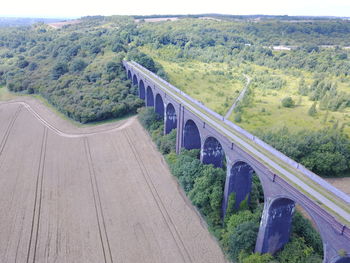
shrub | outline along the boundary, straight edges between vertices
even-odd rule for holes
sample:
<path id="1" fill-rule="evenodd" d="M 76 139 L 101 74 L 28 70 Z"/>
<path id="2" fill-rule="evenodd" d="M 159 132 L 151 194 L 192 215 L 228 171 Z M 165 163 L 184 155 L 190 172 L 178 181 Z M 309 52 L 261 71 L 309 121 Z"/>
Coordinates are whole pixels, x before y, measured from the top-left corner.
<path id="1" fill-rule="evenodd" d="M 290 108 L 294 106 L 295 104 L 295 103 L 291 97 L 289 95 L 287 98 L 286 96 L 283 100 L 282 98 L 282 106 L 285 107 Z"/>

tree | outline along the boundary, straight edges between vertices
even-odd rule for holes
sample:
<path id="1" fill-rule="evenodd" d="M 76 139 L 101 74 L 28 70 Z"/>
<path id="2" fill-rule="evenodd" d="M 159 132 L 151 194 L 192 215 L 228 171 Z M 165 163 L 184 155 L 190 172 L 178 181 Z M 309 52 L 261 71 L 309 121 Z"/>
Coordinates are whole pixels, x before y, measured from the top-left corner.
<path id="1" fill-rule="evenodd" d="M 124 52 L 126 51 L 123 45 L 119 43 L 117 43 L 112 47 L 112 51 L 117 53 L 120 52 Z"/>
<path id="2" fill-rule="evenodd" d="M 17 63 L 18 67 L 22 69 L 28 66 L 29 64 L 29 62 L 28 61 L 23 59 L 24 60 L 19 60 Z"/>
<path id="3" fill-rule="evenodd" d="M 271 254 L 263 254 L 255 253 L 248 256 L 242 253 L 240 256 L 239 261 L 239 262 L 244 263 L 268 263 L 272 262 L 273 258 Z"/>
<path id="4" fill-rule="evenodd" d="M 282 106 L 285 107 L 290 108 L 294 106 L 295 104 L 295 103 L 291 97 L 289 96 L 282 99 Z"/>
<path id="5" fill-rule="evenodd" d="M 249 253 L 251 253 L 254 249 L 258 232 L 258 226 L 255 222 L 249 221 L 241 224 L 237 226 L 235 230 L 231 235 L 229 239 L 229 249 L 228 253 L 231 259 L 233 260 L 237 260 L 239 255 L 242 251 Z"/>
<path id="6" fill-rule="evenodd" d="M 316 108 L 317 102 L 314 102 L 310 108 L 309 107 L 308 114 L 310 116 L 314 116 L 318 113 L 317 112 Z"/>
<path id="7" fill-rule="evenodd" d="M 235 113 L 234 117 L 234 121 L 238 123 L 240 123 L 242 121 L 242 117 L 240 116 L 242 116 L 241 112 L 236 112 L 238 113 Z"/>
<path id="8" fill-rule="evenodd" d="M 72 62 L 71 69 L 74 72 L 79 72 L 83 70 L 84 70 L 87 65 L 87 64 L 84 60 L 80 59 L 76 59 Z"/>
<path id="9" fill-rule="evenodd" d="M 52 72 L 52 79 L 55 80 L 59 79 L 60 77 L 61 76 L 68 72 L 68 68 L 67 64 L 62 62 L 59 62 L 53 67 Z"/>
<path id="10" fill-rule="evenodd" d="M 306 262 L 315 263 L 321 263 L 322 261 L 322 257 L 320 257 L 314 254 L 313 248 L 307 245 L 302 237 L 293 237 L 291 241 L 286 244 L 283 250 L 276 255 L 277 259 L 281 262 L 290 263 L 302 263 Z"/>

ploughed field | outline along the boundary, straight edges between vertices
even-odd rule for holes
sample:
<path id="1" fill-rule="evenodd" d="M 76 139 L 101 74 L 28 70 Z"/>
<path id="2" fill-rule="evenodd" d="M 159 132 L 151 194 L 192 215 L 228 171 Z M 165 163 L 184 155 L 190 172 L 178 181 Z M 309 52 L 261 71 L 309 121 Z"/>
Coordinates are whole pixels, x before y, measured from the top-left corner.
<path id="1" fill-rule="evenodd" d="M 146 133 L 135 118 L 119 122 L 84 128 L 75 128 L 69 123 L 60 119 L 42 105 L 29 99 L 30 109 L 28 104 L 12 103 L 0 103 L 0 262 L 80 262 L 85 263 L 120 262 L 124 263 L 147 262 L 152 263 L 210 262 L 217 263 L 226 261 L 216 242 L 211 236 L 197 213 L 182 192 L 170 173 L 163 159 Z"/>

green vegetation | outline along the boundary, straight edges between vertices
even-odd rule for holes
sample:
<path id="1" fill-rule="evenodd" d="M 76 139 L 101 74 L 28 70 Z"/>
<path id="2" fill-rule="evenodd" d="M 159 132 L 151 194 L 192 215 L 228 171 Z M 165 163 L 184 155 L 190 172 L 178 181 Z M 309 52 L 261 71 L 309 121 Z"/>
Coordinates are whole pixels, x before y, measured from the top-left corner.
<path id="1" fill-rule="evenodd" d="M 42 23 L 38 23 L 31 27 L 5 28 L 0 28 L 0 55 L 2 62 L 0 66 L 0 83 L 7 86 L 9 90 L 26 94 L 39 94 L 67 116 L 79 122 L 84 123 L 104 120 L 114 118 L 118 118 L 135 113 L 143 104 L 142 100 L 138 99 L 137 90 L 126 78 L 125 71 L 121 62 L 129 51 L 129 57 L 152 68 L 149 69 L 157 72 L 157 67 L 151 58 L 132 47 L 128 48 L 129 38 L 129 30 L 135 27 L 132 18 L 124 17 L 92 17 L 83 19 L 80 24 L 68 25 L 60 29 L 54 29 Z M 110 27 L 103 27 L 108 23 Z"/>
<path id="2" fill-rule="evenodd" d="M 312 136 L 312 132 L 337 126 L 340 132 L 350 135 L 350 81 L 348 77 L 350 66 L 348 59 L 349 49 L 341 47 L 350 45 L 345 39 L 349 36 L 350 23 L 345 21 L 319 21 L 291 23 L 276 21 L 249 23 L 245 21 L 200 21 L 196 19 L 184 19 L 179 21 L 140 25 L 142 38 L 138 39 L 139 49 L 151 56 L 162 65 L 172 83 L 210 108 L 224 115 L 242 88 L 244 81 L 243 74 L 248 74 L 251 78 L 251 83 L 244 99 L 235 109 L 229 119 L 251 132 L 259 135 L 261 130 L 275 132 L 287 126 L 293 132 L 303 131 L 305 136 Z M 349 171 L 343 166 L 338 171 L 318 166 L 314 162 L 308 161 L 303 164 L 315 172 L 327 176 L 345 176 Z M 292 46 L 290 51 L 276 51 L 271 48 L 274 44 Z M 348 157 L 342 152 L 337 152 L 343 159 Z M 308 159 L 313 159 L 308 150 Z M 276 145 L 270 139 L 269 144 Z M 334 162 L 327 159 L 329 164 Z M 331 35 L 336 37 L 330 40 Z M 306 139 L 299 137 L 301 141 Z"/>
<path id="3" fill-rule="evenodd" d="M 304 130 L 294 133 L 290 132 L 288 128 L 285 127 L 275 132 L 268 132 L 260 131 L 259 135 L 262 139 L 290 157 L 306 166 L 318 174 L 331 177 L 342 176 L 350 172 L 350 141 L 349 137 L 338 129 L 336 127 L 312 132 Z"/>
<path id="4" fill-rule="evenodd" d="M 295 103 L 291 97 L 284 97 L 286 98 L 282 99 L 282 106 L 288 108 L 290 108 L 294 106 L 295 104 Z"/>
<path id="5" fill-rule="evenodd" d="M 0 86 L 0 101 L 5 101 L 10 100 L 16 98 L 16 95 L 9 92 L 7 88 L 3 86 Z"/>
<path id="6" fill-rule="evenodd" d="M 221 215 L 222 199 L 226 172 L 220 168 L 215 168 L 211 165 L 205 165 L 200 162 L 199 158 L 199 150 L 183 150 L 178 156 L 175 152 L 176 134 L 175 129 L 167 135 L 163 135 L 163 121 L 158 117 L 153 108 L 141 108 L 139 111 L 139 119 L 142 125 L 147 129 L 160 150 L 164 154 L 173 175 L 175 176 L 189 198 L 197 208 L 208 224 L 209 228 L 212 233 L 218 240 L 223 250 L 232 261 L 241 263 L 250 262 L 272 262 L 279 263 L 289 262 L 293 263 L 312 262 L 322 262 L 323 250 L 322 243 L 319 235 L 308 220 L 302 217 L 300 213 L 295 213 L 293 221 L 291 242 L 281 251 L 277 253 L 274 257 L 268 254 L 264 255 L 257 254 L 253 254 L 263 207 L 263 203 L 264 199 L 262 187 L 257 176 L 253 175 L 253 184 L 249 203 L 247 198 L 240 205 L 237 210 L 235 203 L 235 195 L 231 194 L 229 199 L 228 208 L 224 220 Z"/>

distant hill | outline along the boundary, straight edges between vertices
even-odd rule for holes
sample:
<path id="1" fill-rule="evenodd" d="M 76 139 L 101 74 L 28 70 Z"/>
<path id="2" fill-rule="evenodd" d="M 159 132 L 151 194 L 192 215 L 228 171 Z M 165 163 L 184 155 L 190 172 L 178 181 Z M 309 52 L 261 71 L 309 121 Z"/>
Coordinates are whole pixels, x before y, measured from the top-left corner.
<path id="1" fill-rule="evenodd" d="M 59 19 L 47 18 L 28 18 L 10 17 L 0 17 L 0 27 L 9 27 L 28 26 L 37 23 L 37 22 L 50 23 L 60 22 L 66 19 L 61 18 Z"/>

